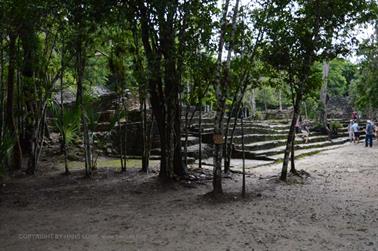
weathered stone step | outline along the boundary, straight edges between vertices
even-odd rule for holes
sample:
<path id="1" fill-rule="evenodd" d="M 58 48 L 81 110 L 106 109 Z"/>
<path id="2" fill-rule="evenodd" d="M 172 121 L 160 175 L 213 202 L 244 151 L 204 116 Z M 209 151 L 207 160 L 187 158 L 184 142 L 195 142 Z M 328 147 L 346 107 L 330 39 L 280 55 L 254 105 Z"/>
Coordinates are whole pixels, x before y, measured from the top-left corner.
<path id="1" fill-rule="evenodd" d="M 298 150 L 308 149 L 315 148 L 321 148 L 330 146 L 334 145 L 343 144 L 349 141 L 349 140 L 350 139 L 342 137 L 344 138 L 338 138 L 331 141 L 327 141 L 319 142 L 304 144 L 299 144 L 295 145 L 295 149 Z M 253 151 L 251 152 L 257 156 L 271 156 L 279 154 L 283 154 L 287 146 L 283 145 L 278 147 L 267 150 L 263 150 Z"/>
<path id="2" fill-rule="evenodd" d="M 256 142 L 267 141 L 279 140 L 286 139 L 287 137 L 287 133 L 282 133 L 284 134 L 248 134 L 244 135 L 244 143 L 247 144 Z M 242 136 L 238 135 L 236 136 L 234 136 L 234 140 L 233 140 L 235 144 L 241 144 L 242 142 Z"/>
<path id="3" fill-rule="evenodd" d="M 190 136 L 188 138 L 187 145 L 190 146 L 194 145 L 199 144 L 199 139 L 198 137 Z M 185 136 L 182 136 L 181 139 L 182 146 L 184 146 L 185 142 L 186 138 L 185 140 Z"/>
<path id="4" fill-rule="evenodd" d="M 344 142 L 345 143 L 341 143 L 325 147 L 314 148 L 298 150 L 297 150 L 295 154 L 297 159 L 298 158 L 306 156 L 318 154 L 318 153 L 330 150 L 336 149 L 343 146 L 344 145 L 350 143 Z M 275 155 L 269 157 L 271 158 L 271 159 L 277 162 L 283 160 L 284 156 L 284 154 L 283 153 Z"/>
<path id="5" fill-rule="evenodd" d="M 254 173 L 253 169 L 258 167 L 262 167 L 276 163 L 283 160 L 284 154 L 277 154 L 279 155 L 270 156 L 270 159 L 265 160 L 261 160 L 247 159 L 245 161 L 246 173 Z M 350 143 L 346 143 L 342 144 L 334 145 L 326 147 L 300 150 L 296 150 L 296 159 L 301 158 L 307 156 L 318 154 L 318 153 L 336 149 Z M 231 161 L 231 171 L 242 172 L 242 159 L 239 157 L 234 156 L 234 157 Z M 207 159 L 202 162 L 203 164 L 203 168 L 213 170 L 213 159 Z M 198 160 L 197 160 L 195 164 L 198 164 Z"/>
<path id="6" fill-rule="evenodd" d="M 271 128 L 267 128 L 251 126 L 248 126 L 244 127 L 244 134 L 281 134 L 288 133 L 288 130 L 284 130 L 278 129 L 278 130 Z M 213 132 L 213 128 L 205 128 L 201 130 L 204 133 L 211 133 Z M 240 135 L 242 130 L 241 130 L 240 126 L 239 126 L 235 128 L 235 132 L 234 135 Z M 199 128 L 195 128 L 193 129 L 189 130 L 194 133 L 199 133 Z M 229 134 L 229 136 L 232 132 L 233 128 L 229 128 L 228 132 Z"/>
<path id="7" fill-rule="evenodd" d="M 244 142 L 246 145 L 255 143 L 260 142 L 271 141 L 286 140 L 288 136 L 287 132 L 283 133 L 269 134 L 248 134 L 244 135 Z M 212 133 L 203 133 L 202 136 L 203 142 L 207 143 L 212 144 L 213 140 L 212 138 L 214 133 L 210 132 Z M 242 142 L 242 136 L 240 135 L 234 135 L 233 143 L 236 144 L 241 144 Z M 317 136 L 329 137 L 317 132 L 315 132 L 310 134 L 312 137 Z M 343 135 L 347 135 L 345 134 L 340 134 L 340 136 Z"/>
<path id="8" fill-rule="evenodd" d="M 245 146 L 245 150 L 250 151 L 254 151 L 267 149 L 274 148 L 280 146 L 285 145 L 287 141 L 287 139 L 281 139 L 283 140 L 278 140 L 266 141 L 258 142 L 247 144 Z M 328 136 L 321 135 L 319 136 L 313 136 L 309 138 L 309 143 L 320 142 L 328 141 Z M 299 144 L 304 143 L 304 139 L 298 136 L 296 138 L 296 144 Z M 238 149 L 241 149 L 241 144 L 237 144 L 234 146 Z"/>
<path id="9" fill-rule="evenodd" d="M 288 123 L 283 124 L 279 123 L 271 123 L 268 121 L 264 122 L 258 121 L 244 121 L 244 127 L 246 128 L 250 127 L 259 128 L 273 129 L 278 130 L 285 130 L 290 128 L 290 124 Z M 214 128 L 214 122 L 212 121 L 210 122 L 202 122 L 202 128 Z M 198 122 L 192 122 L 190 126 L 193 128 L 198 128 L 199 126 Z M 237 129 L 241 127 L 241 124 L 239 120 L 236 125 Z M 230 128 L 234 127 L 233 126 L 233 120 L 230 124 Z M 224 126 L 228 125 L 227 124 L 225 120 L 224 122 Z"/>

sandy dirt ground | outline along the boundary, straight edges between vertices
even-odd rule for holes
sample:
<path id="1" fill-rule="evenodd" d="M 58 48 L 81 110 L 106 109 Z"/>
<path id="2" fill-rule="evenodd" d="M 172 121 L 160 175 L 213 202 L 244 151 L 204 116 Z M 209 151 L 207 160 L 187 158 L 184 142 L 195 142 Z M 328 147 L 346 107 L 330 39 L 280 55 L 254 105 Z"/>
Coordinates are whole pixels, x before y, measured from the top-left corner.
<path id="1" fill-rule="evenodd" d="M 366 149 L 361 145 L 350 145 L 296 161 L 297 169 L 303 169 L 312 176 L 305 179 L 291 177 L 288 183 L 277 182 L 277 178 L 280 168 L 280 164 L 248 170 L 247 183 L 248 196 L 244 199 L 240 198 L 241 176 L 235 173 L 224 181 L 224 190 L 227 194 L 223 199 L 214 200 L 204 194 L 211 190 L 211 181 L 206 170 L 194 174 L 199 180 L 180 182 L 166 185 L 161 184 L 154 173 L 145 176 L 131 169 L 126 175 L 117 174 L 110 170 L 102 169 L 91 179 L 82 178 L 82 172 L 78 172 L 68 177 L 55 172 L 36 177 L 24 177 L 5 181 L 0 190 L 0 250 L 166 250 L 378 250 L 378 146 Z"/>

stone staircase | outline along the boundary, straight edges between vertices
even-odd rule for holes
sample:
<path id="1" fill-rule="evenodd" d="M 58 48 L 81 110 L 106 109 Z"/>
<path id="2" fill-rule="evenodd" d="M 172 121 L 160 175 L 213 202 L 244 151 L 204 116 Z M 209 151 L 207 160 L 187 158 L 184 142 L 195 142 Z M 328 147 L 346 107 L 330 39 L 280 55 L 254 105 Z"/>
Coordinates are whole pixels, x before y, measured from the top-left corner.
<path id="1" fill-rule="evenodd" d="M 259 166 L 281 161 L 283 159 L 290 121 L 289 119 L 281 119 L 259 120 L 246 119 L 244 122 L 244 142 L 245 156 L 250 166 Z M 202 122 L 202 132 L 199 131 L 199 117 L 195 116 L 191 119 L 189 127 L 188 140 L 186 141 L 184 133 L 185 117 L 182 117 L 182 129 L 183 134 L 181 139 L 183 152 L 185 143 L 187 143 L 187 154 L 191 164 L 195 159 L 198 163 L 199 153 L 199 135 L 201 132 L 202 140 L 202 161 L 211 165 L 213 152 L 212 140 L 214 121 L 214 112 L 209 113 L 203 113 Z M 343 126 L 338 130 L 338 134 L 331 140 L 323 133 L 310 130 L 310 135 L 308 143 L 305 143 L 300 134 L 296 136 L 295 143 L 295 152 L 296 158 L 316 154 L 320 152 L 337 148 L 349 142 L 347 127 L 350 120 L 344 119 L 333 119 Z M 106 151 L 110 155 L 118 154 L 110 149 L 114 147 L 110 141 L 108 136 L 110 121 L 115 113 L 114 103 L 105 107 L 100 113 L 98 127 L 95 133 L 95 142 L 107 142 L 99 147 L 103 152 Z M 234 163 L 243 157 L 241 141 L 242 141 L 240 120 L 238 121 L 234 134 L 232 158 Z M 136 122 L 128 124 L 128 134 L 134 134 L 141 129 L 139 124 Z M 129 154 L 136 155 L 138 154 L 131 151 L 140 147 L 140 138 L 136 137 L 135 142 L 128 142 L 128 147 L 132 148 Z M 159 142 L 153 145 L 151 154 L 155 156 L 160 155 Z M 364 124 L 360 124 L 361 130 L 361 139 L 364 139 Z M 159 140 L 156 129 L 153 136 L 154 142 Z M 234 119 L 232 118 L 230 127 L 232 127 Z M 229 128 L 229 135 L 231 134 L 232 128 Z"/>
<path id="2" fill-rule="evenodd" d="M 290 121 L 286 119 L 278 120 L 267 120 L 259 121 L 246 119 L 244 122 L 244 142 L 245 156 L 249 164 L 254 167 L 269 164 L 276 162 L 282 161 L 284 156 Z M 347 127 L 350 120 L 342 119 L 332 121 L 338 121 L 342 127 L 338 129 L 337 135 L 333 136 L 332 140 L 329 140 L 329 136 L 322 133 L 310 130 L 310 135 L 308 143 L 305 143 L 300 133 L 297 135 L 295 141 L 295 156 L 298 158 L 337 148 L 349 143 Z M 212 142 L 213 118 L 204 118 L 202 121 L 202 135 L 204 146 L 207 152 L 202 156 L 206 156 L 202 163 L 208 164 L 212 164 L 212 159 L 206 157 L 210 157 L 207 148 L 211 147 Z M 240 123 L 239 121 L 235 130 L 232 157 L 236 161 L 242 157 L 242 140 Z M 198 138 L 199 130 L 198 117 L 195 117 L 190 126 L 190 142 L 188 142 L 189 148 L 198 151 L 198 147 L 194 147 L 199 143 L 194 138 Z M 365 124 L 360 123 L 361 133 L 361 142 L 364 138 L 364 132 Z M 195 154 L 190 154 L 190 156 L 198 156 Z"/>

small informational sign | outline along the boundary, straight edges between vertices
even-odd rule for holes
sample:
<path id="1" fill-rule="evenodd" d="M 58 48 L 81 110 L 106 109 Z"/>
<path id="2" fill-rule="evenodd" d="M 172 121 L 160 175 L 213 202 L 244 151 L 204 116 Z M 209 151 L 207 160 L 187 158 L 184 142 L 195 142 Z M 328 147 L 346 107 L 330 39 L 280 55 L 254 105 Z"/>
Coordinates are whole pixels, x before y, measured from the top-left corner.
<path id="1" fill-rule="evenodd" d="M 218 145 L 223 144 L 224 144 L 224 138 L 222 134 L 213 134 L 213 140 L 214 144 Z"/>

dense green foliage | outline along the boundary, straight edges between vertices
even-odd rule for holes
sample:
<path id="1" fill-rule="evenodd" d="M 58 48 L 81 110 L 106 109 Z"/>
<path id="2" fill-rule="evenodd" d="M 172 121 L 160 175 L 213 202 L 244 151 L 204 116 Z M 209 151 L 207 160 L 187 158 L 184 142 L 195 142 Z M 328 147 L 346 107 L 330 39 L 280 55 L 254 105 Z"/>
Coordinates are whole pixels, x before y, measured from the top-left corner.
<path id="1" fill-rule="evenodd" d="M 22 168 L 33 174 L 37 170 L 39 158 L 43 150 L 47 117 L 52 116 L 61 137 L 63 151 L 71 143 L 74 135 L 84 139 L 86 175 L 90 175 L 94 152 L 93 133 L 98 125 L 99 116 L 92 105 L 96 87 L 105 86 L 117 95 L 117 119 L 109 130 L 121 129 L 122 120 L 127 121 L 128 107 L 126 102 L 138 103 L 142 121 L 144 158 L 149 156 L 149 129 L 155 120 L 159 132 L 161 161 L 160 176 L 169 179 L 186 174 L 186 163 L 183 164 L 181 140 L 183 107 L 209 105 L 215 108 L 217 115 L 214 123 L 215 133 L 227 139 L 223 124 L 225 115 L 239 110 L 243 105 L 263 111 L 280 108 L 287 109 L 294 107 L 294 119 L 301 111 L 302 104 L 306 104 L 304 111 L 314 118 L 317 108 L 320 88 L 323 82 L 321 69 L 323 61 L 330 61 L 329 96 L 351 96 L 360 108 L 375 108 L 378 104 L 373 97 L 378 91 L 376 71 L 376 42 L 366 42 L 360 53 L 365 56 L 363 62 L 357 66 L 339 57 L 347 54 L 356 41 L 351 32 L 357 24 L 365 23 L 375 18 L 375 1 L 353 0 L 349 1 L 339 0 L 284 0 L 252 1 L 245 5 L 239 1 L 217 1 L 213 0 L 171 1 L 167 0 L 137 1 L 54 0 L 50 1 L 3 0 L 0 4 L 0 59 L 1 162 L 10 172 Z M 69 91 L 75 95 L 74 106 L 66 110 L 61 102 L 59 94 Z M 123 134 L 121 163 L 125 164 L 127 135 Z M 23 167 L 23 159 L 27 159 L 27 168 Z M 217 151 L 223 152 L 221 145 Z M 232 122 L 228 119 L 227 128 Z"/>
<path id="2" fill-rule="evenodd" d="M 358 73 L 356 74 L 356 78 L 353 82 L 350 89 L 350 93 L 355 103 L 359 109 L 366 112 L 371 114 L 374 110 L 376 111 L 378 107 L 378 102 L 376 96 L 378 92 L 378 78 L 377 73 L 378 69 L 377 58 L 377 29 L 376 34 L 366 41 L 361 45 L 359 51 L 359 55 L 363 58 L 358 68 Z"/>

